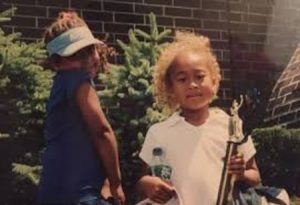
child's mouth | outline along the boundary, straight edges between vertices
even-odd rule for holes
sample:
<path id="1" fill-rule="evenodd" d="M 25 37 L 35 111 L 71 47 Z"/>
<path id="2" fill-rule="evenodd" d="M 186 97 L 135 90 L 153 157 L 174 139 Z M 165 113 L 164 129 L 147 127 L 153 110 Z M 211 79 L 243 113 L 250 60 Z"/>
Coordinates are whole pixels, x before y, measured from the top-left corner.
<path id="1" fill-rule="evenodd" d="M 202 94 L 200 93 L 197 93 L 193 94 L 189 94 L 188 93 L 187 98 L 195 98 L 202 97 Z"/>

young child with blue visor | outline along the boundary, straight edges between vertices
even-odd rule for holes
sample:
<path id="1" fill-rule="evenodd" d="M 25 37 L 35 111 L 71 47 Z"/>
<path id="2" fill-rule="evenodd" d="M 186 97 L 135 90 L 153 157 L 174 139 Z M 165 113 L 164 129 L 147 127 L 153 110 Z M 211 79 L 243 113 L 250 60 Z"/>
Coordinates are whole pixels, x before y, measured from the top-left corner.
<path id="1" fill-rule="evenodd" d="M 114 200 L 115 204 L 125 204 L 125 198 L 122 187 L 116 139 L 112 129 L 104 114 L 94 87 L 93 79 L 99 71 L 103 70 L 107 64 L 107 55 L 111 54 L 112 50 L 106 46 L 103 42 L 95 38 L 84 21 L 73 11 L 61 12 L 56 20 L 46 30 L 44 38 L 49 56 L 47 63 L 50 68 L 56 71 L 49 99 L 47 103 L 45 127 L 45 132 L 46 148 L 42 157 L 42 161 L 43 169 L 39 186 L 38 201 L 39 204 L 69 204 L 92 205 L 104 205 L 109 204 L 100 195 L 100 191 L 106 178 L 108 179 L 110 191 Z"/>

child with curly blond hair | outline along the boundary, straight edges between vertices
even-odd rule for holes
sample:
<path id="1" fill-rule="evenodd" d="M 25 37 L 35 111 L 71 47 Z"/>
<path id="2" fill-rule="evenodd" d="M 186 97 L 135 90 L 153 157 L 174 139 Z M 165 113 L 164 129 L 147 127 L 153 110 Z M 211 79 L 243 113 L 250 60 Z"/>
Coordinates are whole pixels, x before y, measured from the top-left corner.
<path id="1" fill-rule="evenodd" d="M 170 182 L 155 176 L 143 175 L 137 183 L 137 190 L 144 196 L 156 203 L 164 204 L 199 205 L 212 205 L 216 202 L 227 142 L 229 138 L 228 129 L 229 116 L 220 109 L 210 109 L 210 105 L 217 93 L 221 77 L 218 62 L 212 52 L 209 39 L 203 36 L 187 32 L 177 32 L 174 41 L 163 50 L 154 70 L 154 89 L 157 104 L 168 110 L 173 114 L 165 121 L 152 125 L 148 131 L 139 157 L 145 162 L 146 171 L 151 161 L 153 148 L 159 147 L 163 149 L 165 159 L 172 168 Z M 237 180 L 243 181 L 251 185 L 256 185 L 260 183 L 260 175 L 254 157 L 256 153 L 251 137 L 247 142 L 239 147 L 240 154 L 233 156 L 228 165 L 229 173 L 235 175 Z"/>
<path id="2" fill-rule="evenodd" d="M 121 178 L 116 139 L 112 129 L 105 116 L 100 105 L 94 86 L 93 79 L 100 70 L 105 68 L 107 63 L 106 56 L 110 53 L 110 49 L 101 41 L 95 38 L 84 21 L 73 11 L 60 12 L 57 19 L 46 30 L 44 40 L 47 46 L 49 56 L 47 64 L 57 73 L 54 77 L 50 96 L 47 105 L 45 127 L 46 148 L 42 158 L 43 169 L 39 186 L 38 204 L 67 204 L 90 205 L 105 205 L 109 204 L 100 195 L 100 191 L 106 178 L 108 178 L 111 193 L 117 205 L 118 204 L 124 204 L 125 199 L 121 183 Z"/>

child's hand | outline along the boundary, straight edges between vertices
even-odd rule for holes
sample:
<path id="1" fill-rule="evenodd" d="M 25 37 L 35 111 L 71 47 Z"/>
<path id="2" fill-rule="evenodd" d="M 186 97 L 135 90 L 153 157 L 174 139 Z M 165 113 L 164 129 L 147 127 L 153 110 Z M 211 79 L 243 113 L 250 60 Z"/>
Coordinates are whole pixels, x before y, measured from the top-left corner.
<path id="1" fill-rule="evenodd" d="M 125 196 L 121 185 L 117 185 L 119 186 L 110 186 L 110 190 L 113 198 L 114 198 L 115 203 L 118 205 L 125 205 Z"/>
<path id="2" fill-rule="evenodd" d="M 246 168 L 246 164 L 244 160 L 243 154 L 241 153 L 235 154 L 237 155 L 232 156 L 229 162 L 228 167 L 229 174 L 232 174 L 236 176 L 238 180 L 243 178 Z"/>
<path id="3" fill-rule="evenodd" d="M 148 175 L 149 179 L 147 183 L 147 187 L 145 189 L 145 193 L 148 198 L 157 203 L 163 204 L 170 200 L 172 197 L 176 195 L 175 190 L 175 188 L 170 184 L 165 181 L 164 181 L 158 177 L 149 176 Z"/>

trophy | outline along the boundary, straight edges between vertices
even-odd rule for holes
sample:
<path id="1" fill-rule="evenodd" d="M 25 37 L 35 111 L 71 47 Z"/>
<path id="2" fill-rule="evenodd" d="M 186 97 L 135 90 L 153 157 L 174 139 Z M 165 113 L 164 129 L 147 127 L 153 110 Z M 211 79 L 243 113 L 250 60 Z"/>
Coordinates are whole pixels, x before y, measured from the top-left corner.
<path id="1" fill-rule="evenodd" d="M 230 113 L 231 115 L 229 119 L 229 125 L 228 130 L 229 134 L 229 138 L 227 142 L 226 154 L 224 159 L 224 163 L 221 177 L 217 200 L 217 205 L 226 205 L 233 204 L 233 197 L 232 193 L 234 186 L 235 180 L 233 176 L 229 174 L 228 175 L 227 164 L 229 163 L 230 159 L 233 155 L 237 154 L 237 148 L 238 146 L 246 141 L 246 138 L 243 137 L 242 122 L 238 114 L 238 112 L 243 103 L 243 97 L 241 94 L 240 98 L 240 102 L 239 103 L 235 100 L 233 101 L 232 106 L 230 109 Z"/>

